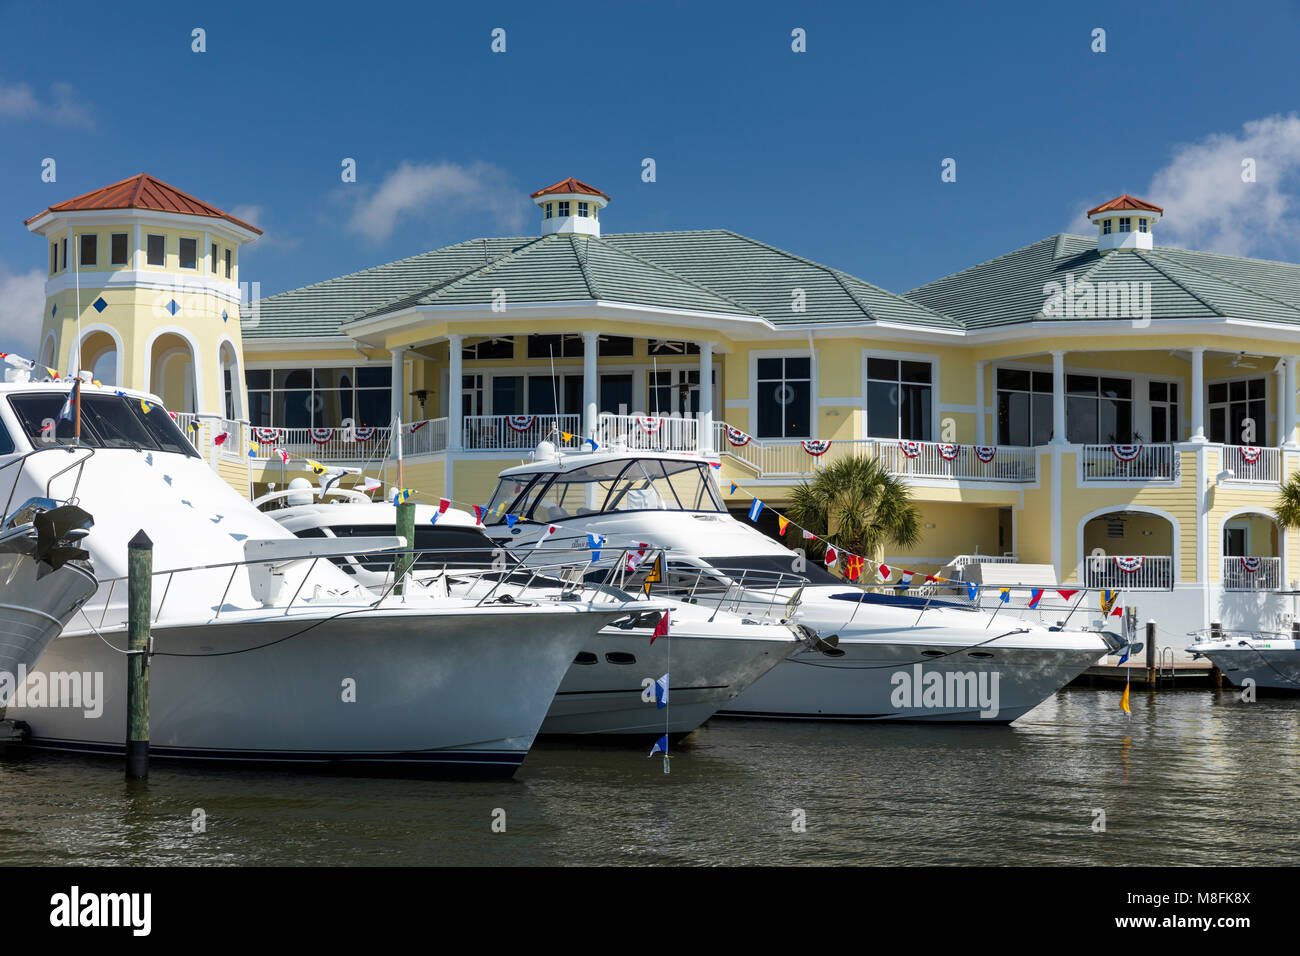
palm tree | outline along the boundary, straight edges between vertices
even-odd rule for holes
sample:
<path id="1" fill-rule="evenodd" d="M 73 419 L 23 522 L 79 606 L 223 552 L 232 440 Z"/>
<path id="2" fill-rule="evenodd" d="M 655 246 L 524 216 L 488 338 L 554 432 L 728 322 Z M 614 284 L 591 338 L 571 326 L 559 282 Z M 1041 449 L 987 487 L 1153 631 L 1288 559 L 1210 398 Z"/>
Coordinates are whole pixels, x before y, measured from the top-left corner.
<path id="1" fill-rule="evenodd" d="M 910 491 L 901 478 L 888 472 L 876 459 L 856 456 L 841 459 L 817 472 L 811 481 L 805 481 L 793 490 L 788 516 L 796 525 L 827 534 L 836 546 L 872 561 L 886 544 L 904 547 L 914 546 L 921 537 L 919 513 L 912 503 Z M 815 554 L 820 554 L 825 544 L 809 541 Z"/>
<path id="2" fill-rule="evenodd" d="M 1300 472 L 1292 474 L 1283 485 L 1275 505 L 1275 511 L 1278 524 L 1282 528 L 1289 528 L 1300 527 Z"/>

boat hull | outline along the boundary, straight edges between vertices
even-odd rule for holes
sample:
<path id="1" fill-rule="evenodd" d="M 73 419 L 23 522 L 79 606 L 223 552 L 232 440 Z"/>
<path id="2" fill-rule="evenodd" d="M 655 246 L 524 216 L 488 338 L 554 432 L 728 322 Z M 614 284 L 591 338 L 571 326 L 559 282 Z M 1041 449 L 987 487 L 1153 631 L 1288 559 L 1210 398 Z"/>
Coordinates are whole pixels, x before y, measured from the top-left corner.
<path id="1" fill-rule="evenodd" d="M 1257 688 L 1295 693 L 1300 692 L 1300 642 L 1293 640 L 1255 640 L 1251 639 L 1216 645 L 1195 644 L 1189 649 L 1208 658 L 1234 686 L 1242 686 L 1251 680 Z"/>
<path id="2" fill-rule="evenodd" d="M 429 614 L 376 611 L 309 622 L 296 617 L 158 628 L 149 676 L 151 755 L 163 758 L 340 766 L 398 772 L 511 775 L 524 759 L 574 655 L 615 612 L 564 609 L 505 610 L 485 607 L 462 613 Z M 9 716 L 29 724 L 31 747 L 93 753 L 123 753 L 126 728 L 126 658 L 92 634 L 64 636 L 54 641 L 37 671 L 49 673 L 78 671 L 103 674 L 103 711 L 97 718 L 74 706 L 10 708 Z M 125 641 L 120 631 L 105 637 L 120 648 Z M 275 641 L 255 651 L 229 653 Z"/>
<path id="3" fill-rule="evenodd" d="M 90 572 L 74 564 L 68 564 L 37 579 L 38 563 L 26 554 L 0 553 L 0 672 L 16 676 L 22 668 L 29 669 L 38 662 L 79 606 L 93 595 L 97 587 L 96 579 Z M 4 692 L 12 688 L 8 685 L 0 693 L 0 707 L 7 703 Z"/>

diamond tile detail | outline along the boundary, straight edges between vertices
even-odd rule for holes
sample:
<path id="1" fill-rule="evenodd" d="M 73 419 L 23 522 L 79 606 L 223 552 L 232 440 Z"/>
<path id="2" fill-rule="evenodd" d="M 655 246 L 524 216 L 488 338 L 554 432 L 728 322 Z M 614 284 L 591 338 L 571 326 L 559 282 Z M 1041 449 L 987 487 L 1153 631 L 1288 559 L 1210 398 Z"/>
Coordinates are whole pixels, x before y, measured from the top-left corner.
<path id="1" fill-rule="evenodd" d="M 168 305 L 166 307 L 170 314 L 174 316 L 176 315 L 180 308 L 174 299 L 169 301 Z"/>
<path id="2" fill-rule="evenodd" d="M 107 307 L 108 303 L 100 296 L 91 304 L 97 312 L 102 313 Z"/>
<path id="3" fill-rule="evenodd" d="M 228 321 L 229 316 L 227 310 L 223 309 L 222 316 L 223 323 Z"/>

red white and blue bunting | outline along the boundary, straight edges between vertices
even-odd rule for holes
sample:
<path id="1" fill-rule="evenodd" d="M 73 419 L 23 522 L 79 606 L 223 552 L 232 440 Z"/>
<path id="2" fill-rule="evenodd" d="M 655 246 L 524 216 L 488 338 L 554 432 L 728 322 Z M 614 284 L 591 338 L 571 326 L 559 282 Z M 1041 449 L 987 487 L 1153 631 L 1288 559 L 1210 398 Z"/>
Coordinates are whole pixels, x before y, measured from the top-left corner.
<path id="1" fill-rule="evenodd" d="M 1259 447 L 1253 446 L 1240 446 L 1240 454 L 1242 459 L 1247 463 L 1254 463 L 1258 461 L 1263 450 Z"/>
<path id="2" fill-rule="evenodd" d="M 1258 556 L 1247 557 L 1243 556 L 1241 559 L 1242 568 L 1248 573 L 1253 574 L 1257 573 L 1260 569 L 1262 562 Z"/>
<path id="3" fill-rule="evenodd" d="M 506 423 L 513 431 L 520 432 L 524 432 L 528 430 L 536 420 L 537 415 L 510 415 L 505 418 Z"/>
<path id="4" fill-rule="evenodd" d="M 1114 556 L 1114 562 L 1117 568 L 1122 571 L 1130 574 L 1135 573 L 1141 569 L 1145 560 L 1144 556 Z"/>
<path id="5" fill-rule="evenodd" d="M 726 440 L 734 447 L 742 447 L 748 444 L 752 441 L 752 436 L 730 425 L 726 425 L 725 430 Z"/>
<path id="6" fill-rule="evenodd" d="M 1136 460 L 1140 454 L 1143 446 L 1139 444 L 1112 444 L 1111 449 L 1113 454 L 1116 459 L 1122 462 L 1130 462 Z"/>
<path id="7" fill-rule="evenodd" d="M 831 440 L 821 440 L 812 439 L 801 441 L 801 444 L 806 453 L 814 457 L 819 457 L 825 454 L 830 448 L 832 443 Z"/>

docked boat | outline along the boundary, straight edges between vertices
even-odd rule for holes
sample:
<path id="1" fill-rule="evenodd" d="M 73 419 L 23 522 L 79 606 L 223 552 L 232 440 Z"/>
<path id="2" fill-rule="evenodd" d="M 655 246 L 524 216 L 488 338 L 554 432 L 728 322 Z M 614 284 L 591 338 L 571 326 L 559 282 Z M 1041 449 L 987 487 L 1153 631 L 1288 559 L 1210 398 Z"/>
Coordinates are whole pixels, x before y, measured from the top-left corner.
<path id="1" fill-rule="evenodd" d="M 16 455 L 42 448 L 21 467 L 1 471 L 0 495 L 70 497 L 96 516 L 95 528 L 79 542 L 95 563 L 99 589 L 42 656 L 37 672 L 102 672 L 105 696 L 102 717 L 71 708 L 10 707 L 8 716 L 28 723 L 32 747 L 91 753 L 124 753 L 128 542 L 142 529 L 153 544 L 150 752 L 154 757 L 354 766 L 432 772 L 510 774 L 523 761 L 573 658 L 602 626 L 627 613 L 615 601 L 590 602 L 594 588 L 573 587 L 551 600 L 525 604 L 484 594 L 467 598 L 393 589 L 376 598 L 330 560 L 354 553 L 390 553 L 406 543 L 393 536 L 344 542 L 299 540 L 233 490 L 203 461 L 155 397 L 132 391 L 84 387 L 80 399 L 80 433 L 59 415 L 70 394 L 66 384 L 0 384 L 0 422 L 14 439 Z"/>
<path id="2" fill-rule="evenodd" d="M 594 533 L 612 547 L 657 547 L 669 553 L 669 592 L 691 599 L 717 592 L 752 608 L 799 598 L 790 616 L 820 640 L 800 648 L 721 711 L 725 715 L 804 719 L 1012 722 L 1124 643 L 1120 636 L 1104 632 L 1072 631 L 997 616 L 956 600 L 881 593 L 841 580 L 726 512 L 709 463 L 696 455 L 603 449 L 594 453 L 561 453 L 545 443 L 531 463 L 504 470 L 486 512 L 487 531 L 497 540 L 516 549 L 563 547 Z"/>
<path id="3" fill-rule="evenodd" d="M 653 591 L 654 604 L 670 613 L 668 633 L 652 641 L 664 610 L 632 610 L 605 627 L 575 655 L 552 701 L 541 730 L 542 734 L 622 736 L 688 735 L 786 657 L 799 636 L 781 621 L 784 604 L 742 616 L 720 606 L 673 600 Z M 533 572 L 539 553 L 506 553 L 465 510 L 416 505 L 414 584 L 431 591 L 468 598 L 493 590 L 519 601 L 551 601 L 564 583 Z M 340 489 L 318 490 L 299 477 L 293 487 L 269 493 L 254 502 L 296 536 L 331 540 L 394 534 L 397 508 L 387 502 L 374 502 L 359 492 Z M 337 561 L 358 583 L 377 592 L 387 587 L 391 578 L 389 566 L 358 555 Z M 610 564 L 621 552 L 604 549 L 604 556 L 585 547 L 575 553 L 594 566 Z M 667 707 L 657 707 L 652 683 L 669 674 Z M 641 590 L 635 596 L 623 593 L 619 600 L 634 601 L 633 608 L 649 606 L 649 597 Z M 608 572 L 589 569 L 587 575 L 602 579 Z"/>
<path id="4" fill-rule="evenodd" d="M 1237 631 L 1217 629 L 1197 634 L 1187 649 L 1195 658 L 1207 657 L 1233 685 L 1242 686 L 1252 682 L 1254 687 L 1277 691 L 1300 692 L 1300 642 L 1293 633 L 1273 633 L 1257 631 Z"/>

